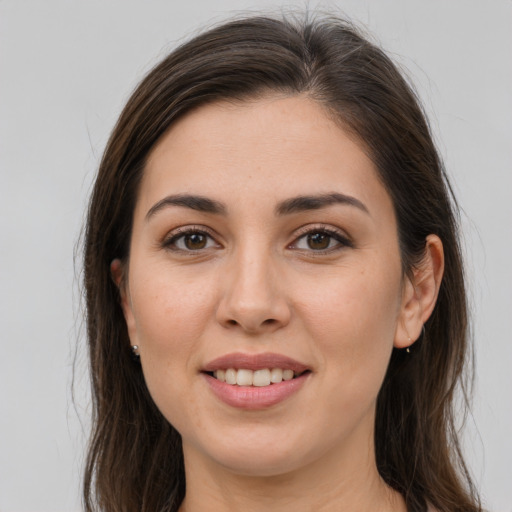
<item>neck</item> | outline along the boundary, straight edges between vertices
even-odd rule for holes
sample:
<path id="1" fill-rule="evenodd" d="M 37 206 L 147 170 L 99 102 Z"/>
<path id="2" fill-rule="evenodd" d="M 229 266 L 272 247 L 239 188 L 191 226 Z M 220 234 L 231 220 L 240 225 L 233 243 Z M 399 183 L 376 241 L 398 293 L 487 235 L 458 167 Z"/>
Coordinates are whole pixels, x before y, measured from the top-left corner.
<path id="1" fill-rule="evenodd" d="M 405 512 L 406 508 L 402 497 L 384 483 L 377 470 L 372 443 L 371 449 L 363 454 L 333 452 L 324 455 L 305 467 L 283 474 L 266 476 L 241 475 L 212 462 L 205 463 L 205 459 L 189 447 L 184 446 L 187 490 L 180 512 L 200 512 L 205 510 L 205 503 L 210 512 L 259 512 L 263 510 L 268 512 L 292 510 L 296 512 L 364 512 L 368 511 L 391 512 Z"/>

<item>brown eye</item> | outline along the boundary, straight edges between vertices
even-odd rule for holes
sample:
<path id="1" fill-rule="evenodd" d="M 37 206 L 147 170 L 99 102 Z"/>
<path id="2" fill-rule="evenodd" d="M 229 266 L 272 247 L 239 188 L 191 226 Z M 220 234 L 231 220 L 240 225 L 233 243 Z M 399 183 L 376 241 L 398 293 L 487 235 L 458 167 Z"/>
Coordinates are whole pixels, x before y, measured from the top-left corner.
<path id="1" fill-rule="evenodd" d="M 164 242 L 164 246 L 169 249 L 184 252 L 194 252 L 206 250 L 218 247 L 219 246 L 209 233 L 194 229 L 174 235 L 168 240 Z"/>
<path id="2" fill-rule="evenodd" d="M 332 238 L 331 236 L 325 233 L 317 232 L 316 233 L 308 234 L 307 237 L 307 244 L 310 249 L 315 250 L 324 250 L 329 248 Z"/>
<path id="3" fill-rule="evenodd" d="M 320 253 L 325 252 L 329 252 L 343 249 L 349 247 L 353 247 L 353 245 L 349 239 L 341 233 L 330 229 L 322 228 L 320 229 L 313 229 L 296 239 L 294 243 L 288 247 L 303 251 L 316 252 Z"/>
<path id="4" fill-rule="evenodd" d="M 184 236 L 183 241 L 186 248 L 190 250 L 199 250 L 205 248 L 208 240 L 207 236 L 201 233 L 192 233 Z"/>

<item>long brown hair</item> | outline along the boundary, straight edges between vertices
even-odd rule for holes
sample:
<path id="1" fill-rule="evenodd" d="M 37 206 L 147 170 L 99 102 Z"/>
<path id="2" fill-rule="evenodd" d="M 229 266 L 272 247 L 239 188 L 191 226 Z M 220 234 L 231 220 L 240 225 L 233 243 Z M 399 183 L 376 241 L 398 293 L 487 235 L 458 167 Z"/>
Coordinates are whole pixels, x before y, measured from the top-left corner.
<path id="1" fill-rule="evenodd" d="M 186 491 L 180 434 L 163 418 L 147 391 L 140 365 L 131 359 L 129 340 L 117 289 L 110 276 L 109 265 L 115 257 L 128 261 L 132 220 L 138 187 L 150 151 L 176 120 L 192 109 L 215 100 L 243 100 L 273 91 L 289 95 L 304 94 L 313 99 L 363 143 L 393 201 L 397 219 L 403 271 L 408 274 L 424 253 L 426 236 L 438 234 L 444 245 L 445 272 L 435 309 L 410 354 L 394 350 L 378 400 L 375 429 L 376 462 L 384 481 L 403 495 L 409 511 L 425 511 L 429 502 L 441 512 L 480 511 L 479 501 L 460 451 L 453 407 L 456 390 L 464 388 L 468 356 L 468 325 L 465 287 L 454 200 L 426 120 L 414 92 L 386 54 L 348 22 L 335 18 L 281 20 L 264 17 L 253 17 L 227 22 L 202 34 L 175 50 L 151 71 L 133 93 L 121 115 L 106 147 L 90 202 L 85 235 L 84 266 L 88 338 L 94 409 L 93 426 L 85 473 L 84 496 L 86 511 L 177 511 Z"/>

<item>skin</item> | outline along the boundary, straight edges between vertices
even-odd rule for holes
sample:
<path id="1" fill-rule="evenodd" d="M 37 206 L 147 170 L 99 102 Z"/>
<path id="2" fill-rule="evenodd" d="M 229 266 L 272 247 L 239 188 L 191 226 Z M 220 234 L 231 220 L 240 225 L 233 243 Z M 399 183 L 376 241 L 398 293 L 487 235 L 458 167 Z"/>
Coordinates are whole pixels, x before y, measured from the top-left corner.
<path id="1" fill-rule="evenodd" d="M 376 469 L 373 441 L 376 400 L 393 347 L 404 348 L 415 341 L 434 306 L 443 270 L 442 244 L 436 236 L 428 236 L 424 261 L 409 280 L 402 272 L 393 204 L 362 146 L 334 123 L 319 105 L 308 98 L 275 96 L 242 103 L 214 103 L 197 109 L 177 122 L 152 151 L 142 180 L 135 210 L 129 262 L 112 261 L 112 273 L 121 290 L 122 304 L 132 345 L 137 345 L 147 386 L 158 408 L 182 435 L 188 491 L 181 511 L 218 510 L 370 511 L 406 510 L 402 498 L 383 483 Z M 207 362 L 232 352 L 284 354 L 306 364 L 312 370 L 301 390 L 282 402 L 264 410 L 248 411 L 226 405 L 215 397 L 200 372 Z M 295 196 L 333 194 L 345 194 L 365 205 L 338 204 L 277 215 L 276 206 Z M 199 195 L 221 203 L 224 213 L 199 212 L 187 206 L 165 205 L 148 214 L 166 196 L 180 194 Z M 328 248 L 322 251 L 307 238 L 307 233 L 321 235 Z M 191 239 L 182 234 L 193 228 L 204 238 Z M 199 249 L 189 250 L 190 242 L 199 241 Z"/>

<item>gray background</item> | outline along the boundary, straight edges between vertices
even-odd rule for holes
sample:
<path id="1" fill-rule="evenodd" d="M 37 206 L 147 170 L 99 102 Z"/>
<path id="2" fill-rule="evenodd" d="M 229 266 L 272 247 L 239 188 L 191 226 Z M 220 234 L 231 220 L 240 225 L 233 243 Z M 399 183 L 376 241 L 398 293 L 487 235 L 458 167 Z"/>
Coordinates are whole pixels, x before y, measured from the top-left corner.
<path id="1" fill-rule="evenodd" d="M 79 485 L 88 412 L 87 369 L 83 348 L 77 352 L 76 409 L 71 394 L 73 360 L 80 337 L 81 317 L 73 254 L 83 220 L 86 199 L 106 139 L 126 98 L 141 76 L 184 37 L 213 20 L 221 20 L 234 11 L 265 9 L 275 11 L 283 3 L 233 0 L 144 1 L 128 0 L 46 1 L 0 0 L 0 447 L 0 512 L 52 512 L 80 510 Z M 429 115 L 463 210 L 464 233 L 474 312 L 477 365 L 474 411 L 465 433 L 465 451 L 489 510 L 512 512 L 512 341 L 511 336 L 512 296 L 512 165 L 512 2 L 508 0 L 359 0 L 322 3 L 323 8 L 336 7 L 367 26 L 414 78 Z"/>

